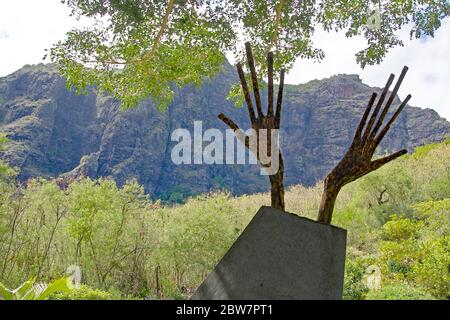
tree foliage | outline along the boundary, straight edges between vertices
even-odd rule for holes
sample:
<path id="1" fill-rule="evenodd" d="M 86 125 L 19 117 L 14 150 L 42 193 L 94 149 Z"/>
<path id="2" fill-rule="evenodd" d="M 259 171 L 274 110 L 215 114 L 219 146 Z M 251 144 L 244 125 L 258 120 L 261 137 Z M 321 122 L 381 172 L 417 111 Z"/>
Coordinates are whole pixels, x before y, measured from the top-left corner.
<path id="1" fill-rule="evenodd" d="M 391 48 L 403 44 L 397 35 L 402 27 L 409 28 L 411 37 L 433 36 L 444 18 L 450 14 L 450 3 L 446 0 L 381 0 L 373 1 L 351 0 L 147 0 L 63 0 L 75 16 L 87 18 L 92 22 L 89 27 L 75 29 L 67 33 L 65 40 L 56 43 L 50 51 L 51 59 L 57 62 L 70 87 L 74 87 L 83 92 L 92 84 L 100 90 L 112 94 L 122 102 L 123 108 L 135 107 L 142 99 L 151 97 L 159 108 L 166 108 L 173 98 L 174 87 L 192 83 L 197 84 L 219 72 L 227 54 L 232 53 L 237 61 L 244 61 L 243 41 L 251 41 L 257 65 L 262 66 L 268 51 L 273 50 L 276 56 L 275 70 L 289 69 L 298 57 L 321 60 L 324 56 L 322 49 L 314 47 L 313 38 L 314 32 L 321 27 L 327 31 L 345 31 L 346 37 L 363 36 L 367 42 L 367 47 L 356 53 L 356 59 L 361 66 L 379 63 Z M 380 24 L 374 28 L 369 22 L 375 9 L 378 13 Z M 260 68 L 259 75 L 264 75 L 266 71 Z"/>

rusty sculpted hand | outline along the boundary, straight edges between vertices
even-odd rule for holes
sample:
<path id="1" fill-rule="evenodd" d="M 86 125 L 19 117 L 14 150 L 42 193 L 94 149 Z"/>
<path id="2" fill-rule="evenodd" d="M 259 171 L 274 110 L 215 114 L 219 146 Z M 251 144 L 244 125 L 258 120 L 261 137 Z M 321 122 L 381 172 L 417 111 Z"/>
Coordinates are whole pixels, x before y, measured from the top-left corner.
<path id="1" fill-rule="evenodd" d="M 270 51 L 267 58 L 268 64 L 268 108 L 267 115 L 263 115 L 261 96 L 259 91 L 258 80 L 251 47 L 248 41 L 245 45 L 248 65 L 250 70 L 257 113 L 255 114 L 253 103 L 242 66 L 239 62 L 237 65 L 237 69 L 250 118 L 251 126 L 253 130 L 253 134 L 245 136 L 234 122 L 222 113 L 218 116 L 227 126 L 233 130 L 238 137 L 255 156 L 263 168 L 273 167 L 273 162 L 278 162 L 275 171 L 269 173 L 269 177 L 271 184 L 271 206 L 277 208 L 284 210 L 284 187 L 283 183 L 284 169 L 283 159 L 278 144 L 278 138 L 274 139 L 273 131 L 280 129 L 280 122 L 282 103 L 284 80 L 284 70 L 281 71 L 277 101 L 275 114 L 274 110 L 273 56 Z M 272 158 L 272 152 L 277 153 Z"/>
<path id="2" fill-rule="evenodd" d="M 381 129 L 384 120 L 404 78 L 408 68 L 404 67 L 400 76 L 382 111 L 380 112 L 389 89 L 394 79 L 394 75 L 391 74 L 369 119 L 369 116 L 377 97 L 377 93 L 373 93 L 354 136 L 353 142 L 347 152 L 342 159 L 328 175 L 325 179 L 324 186 L 324 190 L 319 211 L 318 222 L 331 223 L 334 205 L 337 195 L 343 186 L 371 172 L 376 170 L 385 164 L 407 153 L 406 149 L 376 160 L 372 160 L 375 151 L 378 146 L 389 130 L 391 126 L 410 99 L 412 95 L 408 95 L 384 127 Z"/>

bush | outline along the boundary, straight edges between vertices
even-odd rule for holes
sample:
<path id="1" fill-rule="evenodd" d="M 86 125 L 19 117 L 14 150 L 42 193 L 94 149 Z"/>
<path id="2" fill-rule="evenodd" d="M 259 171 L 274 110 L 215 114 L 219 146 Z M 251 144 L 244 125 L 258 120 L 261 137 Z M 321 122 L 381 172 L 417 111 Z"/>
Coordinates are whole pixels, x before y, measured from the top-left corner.
<path id="1" fill-rule="evenodd" d="M 363 300 L 370 289 L 364 284 L 363 280 L 368 263 L 363 259 L 358 258 L 352 259 L 347 258 L 346 268 L 345 273 L 344 288 L 343 293 L 343 299 L 348 300 Z"/>
<path id="2" fill-rule="evenodd" d="M 382 235 L 384 239 L 392 241 L 399 241 L 408 239 L 417 236 L 419 232 L 423 227 L 423 223 L 412 220 L 408 218 L 403 218 L 396 215 L 391 216 L 391 220 L 385 223 L 382 228 Z"/>
<path id="3" fill-rule="evenodd" d="M 443 200 L 438 201 L 430 201 L 413 205 L 414 215 L 410 218 L 403 218 L 393 215 L 392 220 L 387 222 L 381 229 L 382 241 L 379 242 L 377 263 L 382 268 L 383 278 L 391 282 L 405 281 L 420 287 L 436 298 L 445 299 L 449 297 L 450 287 L 450 276 L 449 272 L 450 260 L 449 200 Z"/>
<path id="4" fill-rule="evenodd" d="M 59 292 L 54 294 L 49 297 L 49 300 L 113 300 L 113 295 L 107 292 L 91 288 L 82 284 L 79 289 L 73 289 L 67 292 Z"/>
<path id="5" fill-rule="evenodd" d="M 423 289 L 417 288 L 412 287 L 405 284 L 404 285 L 400 285 L 389 285 L 382 288 L 378 290 L 372 290 L 367 293 L 366 298 L 368 300 L 434 300 L 434 297 Z"/>

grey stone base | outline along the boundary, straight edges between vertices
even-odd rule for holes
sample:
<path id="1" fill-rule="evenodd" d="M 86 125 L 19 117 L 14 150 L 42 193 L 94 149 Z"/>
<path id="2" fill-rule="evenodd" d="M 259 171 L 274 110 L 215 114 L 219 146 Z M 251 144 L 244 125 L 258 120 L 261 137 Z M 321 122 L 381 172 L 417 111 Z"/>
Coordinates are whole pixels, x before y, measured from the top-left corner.
<path id="1" fill-rule="evenodd" d="M 345 262 L 346 240 L 346 230 L 334 226 L 323 224 L 269 207 L 261 207 L 253 219 L 237 240 L 211 273 L 194 294 L 191 299 L 196 300 L 202 299 L 206 300 L 213 299 L 221 300 L 234 299 L 238 300 L 247 299 L 342 299 Z"/>

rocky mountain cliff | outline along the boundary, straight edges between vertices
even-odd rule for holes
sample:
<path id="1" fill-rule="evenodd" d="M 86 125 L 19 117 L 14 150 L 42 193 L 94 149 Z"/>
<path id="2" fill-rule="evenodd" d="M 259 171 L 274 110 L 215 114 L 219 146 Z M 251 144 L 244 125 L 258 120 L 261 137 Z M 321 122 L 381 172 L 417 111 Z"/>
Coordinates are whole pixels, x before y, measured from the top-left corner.
<path id="1" fill-rule="evenodd" d="M 11 141 L 8 150 L 0 155 L 20 171 L 20 179 L 25 180 L 35 176 L 54 177 L 68 172 L 96 177 L 112 177 L 120 184 L 131 178 L 136 178 L 152 196 L 175 200 L 184 195 L 206 192 L 219 188 L 224 188 L 238 194 L 268 190 L 269 185 L 267 177 L 260 176 L 258 165 L 175 165 L 171 160 L 171 151 L 176 142 L 171 142 L 171 133 L 178 128 L 185 128 L 193 132 L 194 121 L 203 121 L 203 130 L 210 128 L 226 129 L 216 116 L 223 111 L 245 129 L 249 127 L 247 110 L 235 108 L 226 98 L 230 86 L 238 81 L 234 69 L 229 65 L 214 79 L 206 82 L 199 88 L 189 87 L 179 90 L 173 103 L 166 112 L 157 112 L 150 101 L 145 101 L 139 108 L 124 112 L 120 111 L 118 102 L 109 97 L 92 95 L 77 95 L 65 89 L 65 80 L 59 76 L 52 65 L 25 66 L 9 76 L 0 79 L 0 131 L 6 132 Z M 339 75 L 323 80 L 315 80 L 302 85 L 286 87 L 283 112 L 281 137 L 286 169 L 286 183 L 310 185 L 321 179 L 340 158 L 346 150 L 372 91 L 381 91 L 363 84 L 357 75 Z M 395 151 L 442 139 L 450 133 L 450 123 L 431 110 L 407 106 L 380 147 L 380 152 Z"/>

